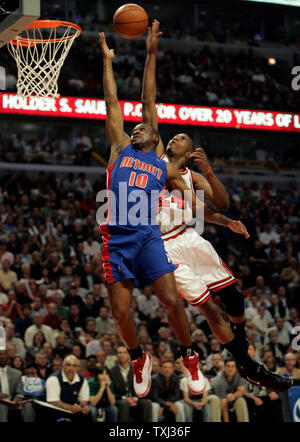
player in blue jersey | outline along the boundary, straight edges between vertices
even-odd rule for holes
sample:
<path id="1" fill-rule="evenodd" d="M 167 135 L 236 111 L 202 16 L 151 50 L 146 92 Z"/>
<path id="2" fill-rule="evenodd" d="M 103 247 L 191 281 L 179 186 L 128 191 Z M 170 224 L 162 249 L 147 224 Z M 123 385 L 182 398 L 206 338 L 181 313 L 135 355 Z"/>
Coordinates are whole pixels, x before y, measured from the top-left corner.
<path id="1" fill-rule="evenodd" d="M 154 152 L 159 140 L 159 133 L 148 124 L 139 124 L 134 128 L 130 138 L 124 131 L 124 120 L 118 98 L 112 63 L 114 52 L 107 47 L 104 33 L 99 33 L 103 59 L 103 83 L 107 114 L 106 131 L 110 144 L 111 150 L 107 173 L 108 200 L 108 221 L 100 227 L 103 238 L 102 262 L 105 273 L 112 312 L 120 337 L 130 353 L 134 376 L 134 386 L 137 396 L 142 397 L 148 393 L 151 385 L 151 356 L 141 350 L 137 340 L 134 320 L 129 313 L 134 283 L 151 284 L 160 302 L 167 312 L 169 322 L 178 339 L 190 391 L 194 394 L 200 394 L 204 388 L 204 379 L 197 367 L 198 355 L 193 352 L 187 316 L 184 309 L 178 299 L 174 275 L 175 267 L 167 257 L 159 227 L 153 220 L 157 213 L 157 201 L 161 190 L 164 186 L 170 191 L 177 189 L 187 197 L 196 216 L 196 198 L 186 185 L 175 167 L 162 161 Z M 205 220 L 230 228 L 246 236 L 247 232 L 242 223 L 235 222 L 205 206 Z M 134 200 L 137 193 L 143 196 L 140 208 L 143 222 L 136 223 Z"/>
<path id="2" fill-rule="evenodd" d="M 284 391 L 291 387 L 292 383 L 291 379 L 272 373 L 251 359 L 247 352 L 248 344 L 246 338 L 244 322 L 244 296 L 234 285 L 236 280 L 224 265 L 219 264 L 220 259 L 209 242 L 202 238 L 190 228 L 180 225 L 178 229 L 173 228 L 171 233 L 162 230 L 166 249 L 174 263 L 180 264 L 175 272 L 175 277 L 181 296 L 191 304 L 198 307 L 205 316 L 211 329 L 217 338 L 232 355 L 235 359 L 240 373 L 245 379 L 254 384 L 259 384 L 276 391 Z M 176 134 L 169 143 L 165 153 L 163 144 L 160 140 L 156 150 L 157 154 L 162 155 L 178 169 L 191 188 L 203 189 L 207 198 L 222 211 L 229 206 L 229 202 L 226 190 L 222 184 L 213 173 L 203 150 L 199 149 L 193 152 L 193 142 L 187 134 Z M 142 98 L 143 104 L 143 121 L 158 129 L 157 111 L 155 106 L 156 90 L 156 50 L 161 33 L 159 29 L 159 22 L 155 19 L 149 31 L 146 44 L 148 53 L 144 73 Z M 224 301 L 225 311 L 231 322 L 232 331 L 224 319 L 220 307 L 215 304 L 210 295 L 210 291 L 219 291 L 220 297 Z M 191 157 L 201 165 L 209 181 L 199 174 L 189 170 L 186 166 Z"/>

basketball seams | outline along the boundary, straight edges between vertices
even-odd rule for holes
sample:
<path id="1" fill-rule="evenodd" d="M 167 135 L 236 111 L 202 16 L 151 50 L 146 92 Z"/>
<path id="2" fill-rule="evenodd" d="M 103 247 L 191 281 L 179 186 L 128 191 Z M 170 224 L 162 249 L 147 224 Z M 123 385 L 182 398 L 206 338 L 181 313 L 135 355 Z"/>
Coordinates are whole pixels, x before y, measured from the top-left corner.
<path id="1" fill-rule="evenodd" d="M 131 7 L 133 8 L 129 8 L 121 12 L 113 19 L 114 23 L 121 23 L 117 21 L 121 15 L 126 14 L 124 13 L 137 12 L 139 13 L 138 15 L 140 16 L 142 12 L 144 16 L 146 15 L 144 9 L 135 7 L 137 8 Z M 144 21 L 148 21 L 148 17 L 143 20 Z M 135 23 L 133 22 L 128 22 L 131 23 Z M 124 24 L 127 23 L 126 21 Z"/>
<path id="2" fill-rule="evenodd" d="M 125 22 L 116 22 L 114 23 L 116 27 L 118 25 L 128 24 L 132 24 L 139 23 L 148 22 L 148 19 L 143 19 L 145 20 L 140 20 Z"/>
<path id="3" fill-rule="evenodd" d="M 147 28 L 149 22 L 149 18 L 147 13 L 141 6 L 133 4 L 124 5 L 124 10 L 122 6 L 115 14 L 113 18 L 114 29 L 117 33 L 125 38 L 137 38 L 144 34 Z"/>

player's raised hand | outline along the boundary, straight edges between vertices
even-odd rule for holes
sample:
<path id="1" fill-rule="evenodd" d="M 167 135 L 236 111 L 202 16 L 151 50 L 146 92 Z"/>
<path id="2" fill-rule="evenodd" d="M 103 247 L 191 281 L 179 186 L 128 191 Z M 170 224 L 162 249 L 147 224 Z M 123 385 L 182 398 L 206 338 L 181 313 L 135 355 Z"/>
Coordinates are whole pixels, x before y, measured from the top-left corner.
<path id="1" fill-rule="evenodd" d="M 102 52 L 103 58 L 112 59 L 115 57 L 114 51 L 113 49 L 109 49 L 107 45 L 105 36 L 104 32 L 101 32 L 100 34 L 99 32 L 100 44 Z"/>
<path id="2" fill-rule="evenodd" d="M 162 33 L 159 29 L 160 25 L 159 21 L 155 19 L 153 22 L 151 27 L 148 27 L 148 34 L 146 42 L 146 46 L 147 50 L 148 53 L 152 53 L 156 51 L 159 41 L 159 39 L 162 34 Z"/>
<path id="3" fill-rule="evenodd" d="M 197 148 L 190 156 L 195 162 L 195 163 L 199 165 L 204 174 L 207 174 L 211 172 L 213 170 L 212 169 L 206 154 L 204 150 L 201 148 Z"/>
<path id="4" fill-rule="evenodd" d="M 250 236 L 244 224 L 240 221 L 233 220 L 228 226 L 233 232 L 243 235 L 247 240 Z"/>

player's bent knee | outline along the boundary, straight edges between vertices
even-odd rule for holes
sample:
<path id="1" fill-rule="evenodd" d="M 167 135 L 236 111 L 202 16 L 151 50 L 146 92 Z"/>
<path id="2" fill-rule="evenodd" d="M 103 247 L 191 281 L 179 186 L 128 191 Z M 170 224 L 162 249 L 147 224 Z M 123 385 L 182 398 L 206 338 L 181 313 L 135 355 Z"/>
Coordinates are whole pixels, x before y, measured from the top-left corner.
<path id="1" fill-rule="evenodd" d="M 204 314 L 207 320 L 217 322 L 221 322 L 222 320 L 222 315 L 221 311 L 218 306 L 214 303 L 212 299 L 210 298 L 204 303 L 199 306 L 199 310 Z"/>
<path id="2" fill-rule="evenodd" d="M 234 317 L 239 317 L 243 316 L 244 312 L 244 297 L 243 293 L 238 290 L 235 285 L 231 285 L 219 291 L 219 294 L 225 310 L 228 315 Z"/>
<path id="3" fill-rule="evenodd" d="M 177 298 L 170 297 L 164 301 L 163 304 L 164 307 L 168 315 L 169 314 L 181 314 L 179 313 L 183 310 L 182 306 Z"/>
<path id="4" fill-rule="evenodd" d="M 128 310 L 129 309 L 124 308 L 124 306 L 120 305 L 116 306 L 112 309 L 112 315 L 114 320 L 118 323 L 124 322 L 128 321 L 130 314 Z"/>

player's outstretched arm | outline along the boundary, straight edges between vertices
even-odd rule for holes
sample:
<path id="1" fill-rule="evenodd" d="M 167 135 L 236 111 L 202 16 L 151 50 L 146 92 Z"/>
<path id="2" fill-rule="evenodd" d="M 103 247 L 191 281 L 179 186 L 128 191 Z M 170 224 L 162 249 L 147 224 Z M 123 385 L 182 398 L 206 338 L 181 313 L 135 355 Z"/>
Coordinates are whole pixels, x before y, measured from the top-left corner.
<path id="1" fill-rule="evenodd" d="M 204 205 L 204 220 L 211 223 L 223 226 L 228 228 L 234 232 L 242 235 L 246 238 L 249 238 L 250 236 L 246 228 L 242 222 L 233 220 L 220 213 L 216 212 L 210 208 L 206 204 L 196 197 L 190 189 L 186 185 L 183 180 L 178 171 L 172 163 L 167 163 L 167 168 L 168 178 L 166 183 L 166 187 L 168 191 L 172 191 L 177 189 L 181 194 L 184 199 L 187 200 L 191 207 L 195 217 L 200 208 Z"/>
<path id="2" fill-rule="evenodd" d="M 99 34 L 101 47 L 103 58 L 103 85 L 107 116 L 106 121 L 106 132 L 111 148 L 111 152 L 108 167 L 110 167 L 118 157 L 122 151 L 130 142 L 130 138 L 124 131 L 124 124 L 122 112 L 118 99 L 117 92 L 117 87 L 114 76 L 112 61 L 114 57 L 114 50 L 108 48 L 105 37 L 103 32 Z"/>
<path id="3" fill-rule="evenodd" d="M 216 176 L 213 172 L 205 151 L 201 148 L 197 148 L 191 155 L 191 157 L 200 167 L 206 178 L 192 171 L 194 184 L 196 189 L 202 189 L 204 179 L 209 184 L 212 190 L 213 194 L 211 201 L 215 204 L 218 209 L 223 210 L 228 210 L 230 203 L 228 194 L 224 186 L 221 182 Z"/>
<path id="4" fill-rule="evenodd" d="M 156 99 L 156 53 L 159 39 L 162 34 L 159 30 L 160 23 L 156 20 L 154 20 L 151 27 L 148 28 L 148 34 L 146 42 L 147 56 L 144 70 L 142 90 L 142 114 L 143 122 L 148 124 L 158 130 L 158 124 L 157 111 L 155 103 Z M 159 157 L 164 153 L 164 147 L 161 138 L 155 151 Z"/>

